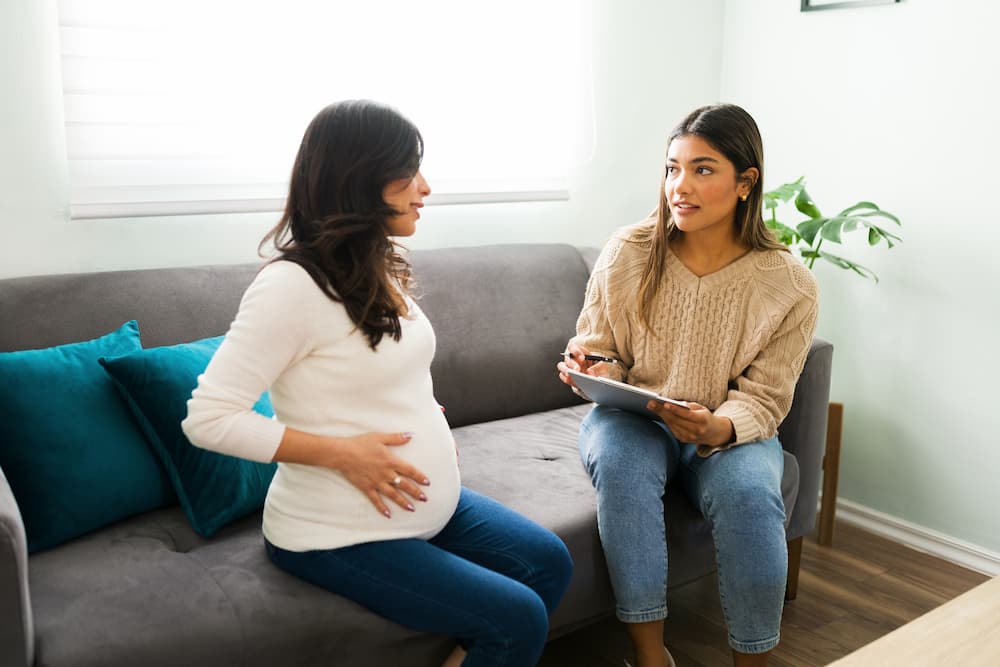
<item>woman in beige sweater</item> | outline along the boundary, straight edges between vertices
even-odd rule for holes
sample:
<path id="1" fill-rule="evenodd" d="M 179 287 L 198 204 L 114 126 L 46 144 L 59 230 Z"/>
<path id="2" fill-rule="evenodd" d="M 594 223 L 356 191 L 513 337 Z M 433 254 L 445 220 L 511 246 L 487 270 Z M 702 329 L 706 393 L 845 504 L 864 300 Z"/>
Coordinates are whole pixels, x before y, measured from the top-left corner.
<path id="1" fill-rule="evenodd" d="M 626 625 L 635 649 L 637 667 L 660 667 L 674 664 L 662 641 L 666 606 L 667 552 L 662 497 L 668 484 L 679 483 L 711 524 L 716 547 L 720 594 L 735 665 L 763 665 L 778 642 L 787 564 L 782 494 L 783 456 L 776 429 L 790 408 L 794 387 L 810 346 L 817 316 L 817 288 L 813 275 L 770 234 L 762 219 L 763 150 L 757 125 L 744 110 L 731 104 L 695 109 L 669 136 L 658 209 L 648 220 L 619 230 L 605 246 L 595 266 L 574 336 L 559 367 L 561 380 L 572 385 L 567 369 L 605 376 L 686 401 L 687 407 L 650 402 L 663 422 L 597 405 L 580 426 L 580 453 L 597 491 L 599 528 L 617 601 L 617 615 Z M 584 355 L 597 355 L 610 361 L 593 361 Z"/>

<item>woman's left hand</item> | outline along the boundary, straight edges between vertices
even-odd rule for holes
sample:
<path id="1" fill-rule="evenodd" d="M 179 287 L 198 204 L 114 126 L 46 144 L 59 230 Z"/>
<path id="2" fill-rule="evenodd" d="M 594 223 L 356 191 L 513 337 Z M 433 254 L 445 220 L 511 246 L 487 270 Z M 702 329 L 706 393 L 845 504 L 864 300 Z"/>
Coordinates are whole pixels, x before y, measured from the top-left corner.
<path id="1" fill-rule="evenodd" d="M 652 400 L 646 405 L 649 409 L 657 413 L 679 441 L 687 443 L 708 445 L 715 447 L 730 443 L 735 437 L 734 427 L 730 419 L 714 415 L 711 410 L 695 402 L 686 402 L 687 408 L 667 403 Z"/>

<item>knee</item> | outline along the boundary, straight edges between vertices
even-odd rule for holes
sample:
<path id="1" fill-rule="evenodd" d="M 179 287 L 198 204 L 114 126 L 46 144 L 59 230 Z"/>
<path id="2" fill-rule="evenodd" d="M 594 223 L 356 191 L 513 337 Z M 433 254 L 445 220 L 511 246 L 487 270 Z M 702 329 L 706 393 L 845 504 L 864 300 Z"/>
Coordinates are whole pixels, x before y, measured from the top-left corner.
<path id="1" fill-rule="evenodd" d="M 710 514 L 715 521 L 724 521 L 730 518 L 739 525 L 760 526 L 772 524 L 784 526 L 785 514 L 784 502 L 779 489 L 761 480 L 747 479 L 731 485 L 711 499 L 708 504 L 711 508 Z"/>
<path id="2" fill-rule="evenodd" d="M 574 565 L 570 553 L 562 540 L 553 534 L 550 546 L 545 555 L 545 567 L 548 574 L 548 585 L 539 587 L 538 593 L 541 597 L 547 612 L 551 614 L 558 604 L 569 585 L 573 572 Z"/>
<path id="3" fill-rule="evenodd" d="M 780 514 L 783 519 L 784 513 L 784 503 L 779 486 L 772 484 L 768 481 L 760 479 L 747 482 L 738 486 L 733 495 L 738 498 L 741 504 L 755 514 L 763 518 Z"/>
<path id="4" fill-rule="evenodd" d="M 535 592 L 528 588 L 523 588 L 520 594 L 500 608 L 496 608 L 492 611 L 499 616 L 494 618 L 493 628 L 495 635 L 493 644 L 498 647 L 497 652 L 505 654 L 509 661 L 498 664 L 534 664 L 542 652 L 548 637 L 548 611 L 544 602 Z"/>
<path id="5" fill-rule="evenodd" d="M 581 458 L 595 486 L 623 484 L 631 487 L 641 482 L 643 477 L 664 467 L 663 432 L 647 420 L 641 420 L 627 413 L 597 405 L 585 419 L 581 426 L 579 444 Z"/>

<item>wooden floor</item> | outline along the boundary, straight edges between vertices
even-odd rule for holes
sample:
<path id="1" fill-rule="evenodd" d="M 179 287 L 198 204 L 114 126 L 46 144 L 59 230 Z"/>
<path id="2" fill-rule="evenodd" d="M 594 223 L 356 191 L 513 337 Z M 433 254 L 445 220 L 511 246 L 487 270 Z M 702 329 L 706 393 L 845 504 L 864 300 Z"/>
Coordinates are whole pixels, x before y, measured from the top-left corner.
<path id="1" fill-rule="evenodd" d="M 819 547 L 814 536 L 805 538 L 797 599 L 784 606 L 780 642 L 769 663 L 777 667 L 813 667 L 830 663 L 987 580 L 989 577 L 910 549 L 847 524 L 836 523 L 833 547 Z M 669 593 L 665 640 L 680 667 L 724 667 L 732 664 L 714 574 Z M 622 667 L 623 659 L 630 656 L 629 642 L 618 622 L 612 619 L 550 642 L 538 667 Z"/>

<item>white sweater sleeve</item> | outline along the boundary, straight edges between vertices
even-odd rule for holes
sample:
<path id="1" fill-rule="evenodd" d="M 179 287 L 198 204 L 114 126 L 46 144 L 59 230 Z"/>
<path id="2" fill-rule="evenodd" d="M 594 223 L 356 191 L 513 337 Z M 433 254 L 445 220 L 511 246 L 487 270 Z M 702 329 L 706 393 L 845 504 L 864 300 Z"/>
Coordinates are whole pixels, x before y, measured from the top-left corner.
<path id="1" fill-rule="evenodd" d="M 276 419 L 271 419 L 253 411 L 253 406 L 262 394 L 284 370 L 306 355 L 310 349 L 311 331 L 309 314 L 319 292 L 314 282 L 302 268 L 287 261 L 280 261 L 264 267 L 245 293 L 236 316 L 222 343 L 201 376 L 188 404 L 188 413 L 182 424 L 182 429 L 192 443 L 199 447 L 251 460 L 268 462 L 272 460 L 286 428 Z"/>

